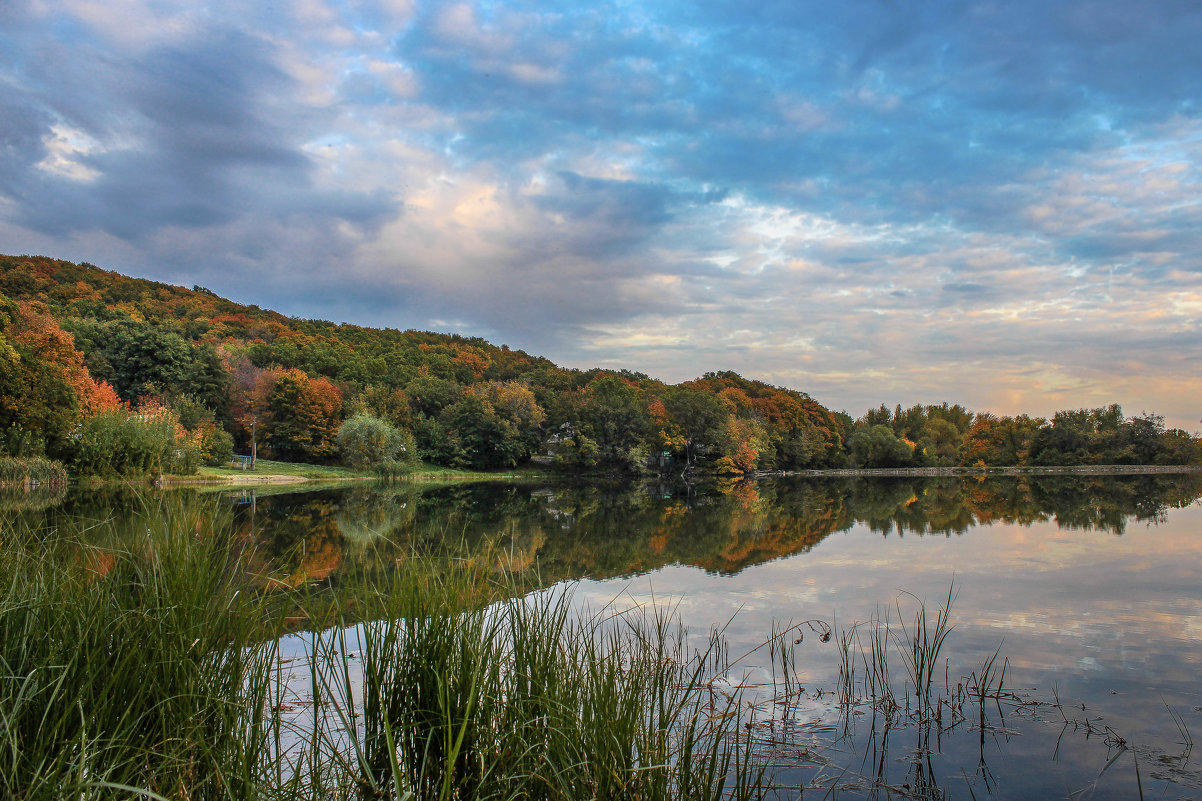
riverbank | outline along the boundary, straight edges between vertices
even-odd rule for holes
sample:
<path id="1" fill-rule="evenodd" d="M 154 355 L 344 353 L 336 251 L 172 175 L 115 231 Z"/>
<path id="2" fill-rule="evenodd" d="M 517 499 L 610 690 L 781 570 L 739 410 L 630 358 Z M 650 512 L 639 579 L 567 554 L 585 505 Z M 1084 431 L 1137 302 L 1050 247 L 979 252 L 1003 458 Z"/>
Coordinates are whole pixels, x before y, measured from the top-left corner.
<path id="1" fill-rule="evenodd" d="M 1202 465 L 1076 465 L 1072 466 L 934 467 L 900 468 L 833 468 L 791 471 L 755 471 L 746 478 L 797 477 L 813 478 L 884 477 L 973 477 L 1035 475 L 1107 475 L 1186 474 L 1202 472 Z M 225 467 L 203 467 L 194 475 L 163 475 L 153 482 L 159 486 L 179 487 L 280 485 L 306 483 L 337 483 L 375 480 L 379 477 L 372 472 L 352 470 L 346 467 L 260 460 L 254 471 Z M 423 463 L 420 467 L 398 479 L 407 482 L 444 482 L 548 479 L 553 475 L 541 470 L 520 469 L 496 473 L 459 470 Z M 0 487 L 27 489 L 58 482 L 21 480 L 0 480 Z M 77 480 L 87 484 L 106 483 L 103 479 L 87 477 Z M 558 477 L 580 477 L 567 474 L 554 474 Z M 131 479 L 123 478 L 119 482 L 128 483 Z"/>
<path id="2" fill-rule="evenodd" d="M 338 466 L 282 462 L 260 459 L 254 471 L 227 467 L 202 467 L 196 475 L 164 475 L 159 482 L 161 486 L 210 486 L 214 485 L 243 486 L 302 483 L 312 482 L 335 483 L 377 480 L 375 472 L 354 470 Z M 509 480 L 546 477 L 543 472 L 530 470 L 515 470 L 502 473 L 487 473 L 446 468 L 422 462 L 417 468 L 397 479 L 404 482 L 477 481 Z"/>
<path id="3" fill-rule="evenodd" d="M 1010 466 L 981 468 L 952 466 L 945 467 L 891 468 L 839 468 L 795 471 L 764 471 L 754 473 L 758 477 L 794 476 L 807 477 L 879 477 L 898 476 L 911 477 L 1033 475 L 1128 475 L 1151 474 L 1181 474 L 1202 472 L 1202 465 L 1074 465 L 1070 466 Z"/>

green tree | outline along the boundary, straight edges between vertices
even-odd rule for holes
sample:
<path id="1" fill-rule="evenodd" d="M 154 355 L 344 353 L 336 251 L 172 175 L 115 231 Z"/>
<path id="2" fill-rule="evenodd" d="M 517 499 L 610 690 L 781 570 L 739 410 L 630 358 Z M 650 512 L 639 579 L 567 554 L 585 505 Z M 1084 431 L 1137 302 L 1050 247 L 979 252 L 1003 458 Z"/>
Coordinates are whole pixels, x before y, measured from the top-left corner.
<path id="1" fill-rule="evenodd" d="M 638 473 L 644 470 L 648 453 L 646 441 L 650 431 L 650 420 L 645 403 L 635 388 L 616 376 L 603 374 L 574 396 L 575 403 L 571 419 L 563 432 L 561 461 L 576 467 L 589 468 L 598 466 Z"/>
<path id="2" fill-rule="evenodd" d="M 462 394 L 464 387 L 455 381 L 426 374 L 416 376 L 404 389 L 409 398 L 413 414 L 423 414 L 429 417 L 436 417 L 442 410 L 456 402 Z"/>
<path id="3" fill-rule="evenodd" d="M 928 464 L 938 466 L 959 465 L 963 436 L 954 423 L 945 418 L 933 417 L 925 421 L 918 437 L 916 450 L 923 455 L 923 460 Z"/>
<path id="4" fill-rule="evenodd" d="M 976 416 L 972 425 L 965 437 L 962 454 L 962 464 L 971 466 L 983 463 L 988 466 L 1015 466 L 1027 463 L 1033 439 L 1045 422 L 1042 418 L 1033 418 L 1026 415 L 1000 417 L 987 413 L 981 413 Z"/>
<path id="5" fill-rule="evenodd" d="M 847 447 L 850 461 L 854 466 L 868 468 L 887 468 L 907 466 L 911 463 L 914 448 L 897 438 L 890 426 L 879 424 L 868 427 L 862 427 L 855 430 L 848 438 Z"/>
<path id="6" fill-rule="evenodd" d="M 1123 441 L 1124 420 L 1121 408 L 1117 403 L 1106 407 L 1058 411 L 1049 426 L 1042 427 L 1033 438 L 1029 458 L 1032 465 L 1078 465 L 1116 463 L 1129 463 L 1135 460 L 1135 455 Z"/>
<path id="7" fill-rule="evenodd" d="M 517 382 L 493 382 L 466 390 L 454 404 L 443 409 L 437 420 L 442 428 L 455 432 L 467 463 L 478 469 L 513 467 L 530 459 L 541 439 L 540 427 L 545 415 L 529 390 Z"/>
<path id="8" fill-rule="evenodd" d="M 672 425 L 670 442 L 683 455 L 688 466 L 694 465 L 697 459 L 717 452 L 722 442 L 730 415 L 727 408 L 720 399 L 710 393 L 682 385 L 670 389 L 662 400 Z"/>
<path id="9" fill-rule="evenodd" d="M 365 387 L 359 399 L 365 410 L 398 428 L 407 430 L 412 427 L 412 414 L 409 396 L 404 390 L 377 384 Z"/>

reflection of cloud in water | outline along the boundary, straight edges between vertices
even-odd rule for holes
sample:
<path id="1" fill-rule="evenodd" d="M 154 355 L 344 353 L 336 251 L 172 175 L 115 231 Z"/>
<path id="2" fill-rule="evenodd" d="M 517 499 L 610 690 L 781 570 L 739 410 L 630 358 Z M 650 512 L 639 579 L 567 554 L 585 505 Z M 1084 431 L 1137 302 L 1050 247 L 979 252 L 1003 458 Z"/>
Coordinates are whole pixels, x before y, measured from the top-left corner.
<path id="1" fill-rule="evenodd" d="M 841 623 L 868 620 L 876 610 L 888 607 L 896 624 L 895 600 L 903 589 L 935 606 L 954 577 L 957 593 L 947 656 L 953 676 L 979 665 L 1000 644 L 1009 661 L 1007 682 L 1048 692 L 1055 686 L 1063 699 L 1078 698 L 1131 736 L 1158 742 L 1176 733 L 1163 704 L 1170 703 L 1196 732 L 1202 725 L 1202 715 L 1195 711 L 1197 674 L 1202 671 L 1202 654 L 1196 646 L 1202 630 L 1202 509 L 1194 505 L 1170 511 L 1164 522 L 1152 527 L 1128 527 L 1123 536 L 1094 531 L 1061 532 L 1053 522 L 983 526 L 954 538 L 884 538 L 862 526 L 823 541 L 810 552 L 750 567 L 738 575 L 719 579 L 697 572 L 664 569 L 647 577 L 659 593 L 685 596 L 681 611 L 693 629 L 740 610 L 730 633 L 740 646 L 765 635 L 773 619 L 837 615 Z M 804 681 L 824 680 L 833 686 L 838 665 L 831 651 L 811 650 L 803 661 Z M 597 584 L 592 591 L 602 596 L 614 584 Z M 902 596 L 901 608 L 908 615 L 909 600 Z"/>

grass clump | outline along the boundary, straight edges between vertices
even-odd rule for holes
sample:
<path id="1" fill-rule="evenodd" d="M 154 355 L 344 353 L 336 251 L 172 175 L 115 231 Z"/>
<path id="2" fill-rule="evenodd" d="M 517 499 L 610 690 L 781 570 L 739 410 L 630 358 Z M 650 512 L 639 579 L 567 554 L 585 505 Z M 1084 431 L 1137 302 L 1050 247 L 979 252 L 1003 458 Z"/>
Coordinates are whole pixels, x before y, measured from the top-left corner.
<path id="1" fill-rule="evenodd" d="M 255 601 L 241 597 L 236 571 L 230 570 L 230 541 L 214 534 L 209 519 L 183 515 L 149 520 L 145 541 L 137 550 L 111 551 L 90 548 L 74 533 L 58 536 L 26 529 L 8 519 L 0 529 L 7 558 L 0 565 L 0 797 L 24 800 L 118 797 L 134 786 L 146 797 L 193 798 L 255 798 L 259 789 L 254 775 L 266 752 L 261 725 L 264 671 L 270 648 L 256 645 Z"/>
<path id="2" fill-rule="evenodd" d="M 39 530 L 14 518 L 0 521 L 0 544 L 9 556 L 0 566 L 0 797 L 23 800 L 124 798 L 211 799 L 404 799 L 751 798 L 765 781 L 750 763 L 737 717 L 702 705 L 704 656 L 690 657 L 670 614 L 658 612 L 581 616 L 564 592 L 512 598 L 514 588 L 494 585 L 485 568 L 447 560 L 411 560 L 367 597 L 341 598 L 336 588 L 316 593 L 261 589 L 280 584 L 252 571 L 263 559 L 243 552 L 220 505 L 182 507 L 167 498 L 145 510 L 145 534 L 105 548 L 87 544 L 88 532 Z M 281 632 L 295 619 L 328 620 L 340 610 L 344 616 L 336 628 L 302 635 L 305 655 L 288 666 L 304 687 L 289 682 L 281 654 Z"/>
<path id="3" fill-rule="evenodd" d="M 901 652 L 919 708 L 925 712 L 932 708 L 932 689 L 938 669 L 939 657 L 951 627 L 949 618 L 954 592 L 954 583 L 949 586 L 948 596 L 944 605 L 938 608 L 934 620 L 930 620 L 925 603 L 919 603 L 912 626 L 907 629 L 899 605 L 898 618 L 902 623 Z"/>
<path id="4" fill-rule="evenodd" d="M 65 485 L 68 479 L 65 467 L 59 462 L 42 457 L 0 457 L 0 486 Z"/>
<path id="5" fill-rule="evenodd" d="M 702 704 L 704 655 L 688 656 L 682 633 L 663 611 L 637 611 L 611 616 L 577 616 L 567 593 L 544 593 L 479 604 L 483 573 L 456 566 L 448 571 L 400 573 L 380 596 L 383 608 L 348 641 L 314 638 L 310 652 L 315 655 L 314 706 L 339 710 L 335 736 L 350 742 L 345 773 L 355 776 L 363 797 L 441 799 L 576 799 L 583 798 L 708 799 L 753 797 L 764 782 L 762 773 L 752 768 L 739 736 L 737 714 L 713 713 Z M 347 691 L 361 674 L 362 695 Z M 341 655 L 359 652 L 361 668 Z"/>

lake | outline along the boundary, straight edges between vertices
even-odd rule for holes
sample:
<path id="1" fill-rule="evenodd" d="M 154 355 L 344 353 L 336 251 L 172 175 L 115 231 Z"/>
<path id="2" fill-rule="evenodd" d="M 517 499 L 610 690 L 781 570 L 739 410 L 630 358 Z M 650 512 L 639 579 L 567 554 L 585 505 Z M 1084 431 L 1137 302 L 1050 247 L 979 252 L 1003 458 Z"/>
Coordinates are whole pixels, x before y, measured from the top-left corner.
<path id="1" fill-rule="evenodd" d="M 439 548 L 531 580 L 545 592 L 570 591 L 581 609 L 669 604 L 702 645 L 715 626 L 725 638 L 716 688 L 744 687 L 740 703 L 755 751 L 772 764 L 781 797 L 1056 798 L 1202 798 L 1202 771 L 1192 753 L 1192 734 L 1202 732 L 1202 475 L 1185 475 L 826 479 L 768 479 L 694 487 L 658 482 L 632 488 L 504 483 L 211 492 L 174 490 L 185 502 L 228 504 L 234 524 L 285 584 L 348 588 L 365 584 L 419 549 Z M 123 547 L 138 534 L 139 493 L 127 490 L 79 490 L 43 503 L 7 497 L 24 515 L 89 519 L 97 547 Z M 933 673 L 933 701 L 924 706 L 907 674 L 905 651 L 921 607 L 932 621 L 951 593 L 950 626 Z M 869 670 L 874 631 L 886 637 L 891 707 Z M 982 700 L 969 694 L 994 654 L 991 689 Z"/>

